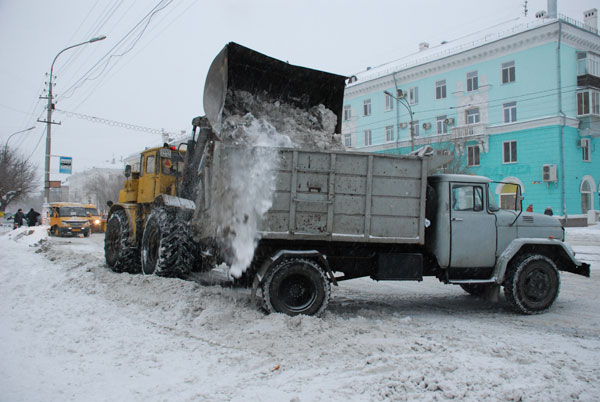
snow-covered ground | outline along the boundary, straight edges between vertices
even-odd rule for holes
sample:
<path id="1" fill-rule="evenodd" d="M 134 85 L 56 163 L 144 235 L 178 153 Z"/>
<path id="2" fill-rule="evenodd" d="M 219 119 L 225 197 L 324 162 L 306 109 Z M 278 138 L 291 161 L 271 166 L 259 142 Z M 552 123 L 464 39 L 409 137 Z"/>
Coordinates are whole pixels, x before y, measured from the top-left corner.
<path id="1" fill-rule="evenodd" d="M 573 400 L 598 401 L 600 390 L 600 224 L 590 228 L 568 229 L 568 238 L 581 259 L 592 264 L 591 279 L 564 273 L 560 297 L 549 312 L 535 316 L 521 316 L 510 311 L 502 300 L 495 304 L 470 297 L 460 289 L 428 278 L 422 283 L 374 282 L 369 279 L 351 280 L 333 288 L 331 305 L 321 318 L 266 315 L 248 301 L 248 291 L 202 286 L 190 281 L 114 273 L 103 262 L 103 235 L 69 239 L 47 238 L 42 228 L 0 232 L 0 401 L 296 401 L 459 400 L 562 401 Z"/>

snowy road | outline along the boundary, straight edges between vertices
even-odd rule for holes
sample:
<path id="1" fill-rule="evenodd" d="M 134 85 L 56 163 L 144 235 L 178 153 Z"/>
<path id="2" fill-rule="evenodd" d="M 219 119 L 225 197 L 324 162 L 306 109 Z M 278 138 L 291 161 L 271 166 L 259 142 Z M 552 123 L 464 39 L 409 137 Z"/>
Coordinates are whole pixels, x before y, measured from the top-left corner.
<path id="1" fill-rule="evenodd" d="M 0 232 L 0 401 L 270 401 L 461 400 L 597 401 L 600 394 L 600 316 L 598 288 L 600 281 L 600 226 L 582 229 L 568 229 L 568 237 L 581 259 L 592 264 L 592 279 L 563 273 L 561 294 L 550 312 L 534 317 L 513 314 L 503 302 L 487 303 L 467 295 L 459 288 L 428 279 L 422 283 L 376 282 L 366 279 L 344 282 L 334 289 L 331 304 L 322 318 L 265 315 L 249 303 L 246 291 L 201 286 L 181 280 L 113 273 L 104 265 L 102 235 L 71 239 L 47 238 L 42 231 Z"/>

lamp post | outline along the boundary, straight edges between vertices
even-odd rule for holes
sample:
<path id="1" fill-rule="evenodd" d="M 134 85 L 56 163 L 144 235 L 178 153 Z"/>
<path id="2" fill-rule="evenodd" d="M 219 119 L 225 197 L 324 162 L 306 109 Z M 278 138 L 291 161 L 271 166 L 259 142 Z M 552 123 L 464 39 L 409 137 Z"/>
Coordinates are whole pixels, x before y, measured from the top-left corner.
<path id="1" fill-rule="evenodd" d="M 6 141 L 5 146 L 5 148 L 7 148 L 9 140 L 15 135 L 21 133 L 29 131 L 34 129 L 36 127 L 34 126 L 33 126 L 26 129 L 18 131 L 10 135 Z"/>
<path id="2" fill-rule="evenodd" d="M 414 151 L 414 134 L 413 114 L 412 109 L 409 103 L 404 97 L 400 98 L 391 94 L 391 93 L 385 89 L 384 94 L 393 98 L 397 101 L 397 103 L 401 104 L 406 108 L 409 113 L 410 121 L 410 134 L 411 148 L 411 152 Z M 402 90 L 398 89 L 398 94 L 402 94 Z"/>
<path id="3" fill-rule="evenodd" d="M 64 52 L 70 49 L 90 43 L 100 41 L 105 39 L 106 35 L 100 35 L 102 36 L 95 37 L 87 41 L 76 44 L 62 49 L 55 57 L 51 65 L 49 83 L 47 110 L 47 120 L 44 122 L 47 123 L 45 159 L 45 170 L 44 193 L 44 201 L 45 203 L 49 202 L 50 188 L 50 165 L 51 143 L 51 125 L 57 123 L 52 123 L 52 113 L 54 109 L 53 98 L 53 71 L 54 65 L 58 57 Z"/>

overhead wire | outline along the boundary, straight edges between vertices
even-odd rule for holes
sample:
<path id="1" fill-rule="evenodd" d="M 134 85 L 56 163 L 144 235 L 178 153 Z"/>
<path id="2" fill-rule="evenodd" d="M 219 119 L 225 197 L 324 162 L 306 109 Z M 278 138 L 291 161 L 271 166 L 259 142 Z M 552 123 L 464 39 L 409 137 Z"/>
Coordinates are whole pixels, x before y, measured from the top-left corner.
<path id="1" fill-rule="evenodd" d="M 95 116 L 87 115 L 70 111 L 55 109 L 55 112 L 64 113 L 68 117 L 75 117 L 93 122 L 126 129 L 154 134 L 169 134 L 176 135 L 176 133 L 162 129 L 156 129 L 113 120 Z"/>
<path id="2" fill-rule="evenodd" d="M 96 75 L 93 79 L 97 79 L 104 70 L 105 70 L 107 65 L 109 64 L 113 57 L 119 57 L 123 55 L 115 56 L 112 53 L 117 50 L 120 46 L 126 42 L 130 37 L 146 20 L 150 21 L 151 17 L 157 12 L 160 11 L 170 4 L 174 0 L 166 0 L 167 2 L 163 8 L 158 9 L 165 0 L 160 0 L 130 31 L 126 34 L 80 78 L 65 91 L 62 96 L 58 97 L 57 101 L 71 97 L 75 91 L 83 85 L 86 81 L 90 80 L 89 75 L 93 73 L 98 66 L 104 63 L 104 66 L 99 74 Z M 134 44 L 138 41 L 141 36 L 138 36 Z M 122 54 L 128 53 L 126 52 Z"/>
<path id="3" fill-rule="evenodd" d="M 166 25 L 159 33 L 148 40 L 143 47 L 137 49 L 137 51 L 123 63 L 119 64 L 120 68 L 118 70 L 114 70 L 117 65 L 115 64 L 111 65 L 103 75 L 101 79 L 97 82 L 95 86 L 88 91 L 87 95 L 83 96 L 83 100 L 73 109 L 77 110 L 102 84 L 124 69 L 130 63 L 145 49 L 152 43 L 155 38 L 163 32 L 189 10 L 193 6 L 197 4 L 193 1 L 186 8 Z M 176 10 L 181 3 L 176 3 L 176 5 L 154 26 L 157 26 Z"/>

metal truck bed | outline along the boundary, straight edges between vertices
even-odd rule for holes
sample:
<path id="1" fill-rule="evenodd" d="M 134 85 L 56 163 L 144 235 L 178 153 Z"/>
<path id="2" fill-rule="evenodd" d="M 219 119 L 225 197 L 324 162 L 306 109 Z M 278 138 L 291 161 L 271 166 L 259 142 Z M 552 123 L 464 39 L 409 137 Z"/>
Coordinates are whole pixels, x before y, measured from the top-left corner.
<path id="1" fill-rule="evenodd" d="M 425 227 L 425 198 L 428 172 L 442 163 L 434 157 L 400 156 L 393 155 L 275 148 L 269 151 L 278 153 L 279 160 L 272 206 L 260 224 L 258 229 L 263 239 L 304 240 L 320 240 L 352 242 L 423 244 Z M 225 203 L 228 193 L 216 188 L 214 174 L 227 175 L 228 161 L 238 159 L 242 148 L 217 142 L 210 165 L 205 170 L 206 184 L 204 190 L 205 210 Z M 211 232 L 210 223 L 215 220 L 207 218 L 202 226 Z"/>

